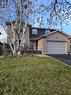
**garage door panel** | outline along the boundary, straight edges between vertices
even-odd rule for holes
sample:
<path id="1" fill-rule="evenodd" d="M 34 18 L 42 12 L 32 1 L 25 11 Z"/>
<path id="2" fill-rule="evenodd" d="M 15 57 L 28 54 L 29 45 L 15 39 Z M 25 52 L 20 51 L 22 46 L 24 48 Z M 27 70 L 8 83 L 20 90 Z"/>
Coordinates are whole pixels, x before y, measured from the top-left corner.
<path id="1" fill-rule="evenodd" d="M 47 42 L 47 46 L 46 44 L 47 49 L 47 53 L 50 54 L 65 54 L 65 43 L 67 42 Z"/>

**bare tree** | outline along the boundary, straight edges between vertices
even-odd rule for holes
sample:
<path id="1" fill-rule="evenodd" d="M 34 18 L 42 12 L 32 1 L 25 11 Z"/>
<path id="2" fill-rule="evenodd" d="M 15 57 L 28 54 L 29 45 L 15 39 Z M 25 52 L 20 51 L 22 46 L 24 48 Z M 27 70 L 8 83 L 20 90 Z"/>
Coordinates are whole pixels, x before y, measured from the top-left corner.
<path id="1" fill-rule="evenodd" d="M 47 0 L 43 2 L 44 1 L 42 0 L 41 0 L 42 2 L 39 3 L 39 0 L 35 0 L 35 3 L 34 3 L 32 8 L 34 9 L 33 12 L 36 16 L 38 13 L 40 19 L 40 14 L 42 19 L 42 16 L 45 18 L 46 18 L 48 24 L 51 25 L 57 25 L 58 22 L 62 27 L 63 22 L 64 23 L 68 24 L 67 21 L 69 19 L 71 19 L 71 1 L 69 0 Z M 36 18 L 36 19 L 38 23 L 38 18 Z M 42 13 L 46 15 L 47 16 L 42 15 L 43 14 Z M 45 2 L 47 3 L 44 3 Z"/>
<path id="2" fill-rule="evenodd" d="M 21 44 L 23 41 L 23 47 L 24 45 L 23 39 L 24 41 L 24 36 L 23 38 L 24 34 L 23 32 L 27 31 L 25 30 L 27 25 L 27 19 L 30 7 L 30 3 L 31 4 L 29 0 L 4 0 L 0 2 L 0 8 L 2 12 L 4 8 L 5 10 L 6 8 L 5 13 L 6 11 L 10 24 L 11 28 L 12 32 L 11 30 L 12 34 L 12 35 L 11 39 L 12 38 L 10 41 L 10 32 L 9 34 L 8 29 L 4 31 L 6 31 L 8 35 L 8 42 L 10 46 L 14 56 L 16 56 L 17 52 L 17 49 L 20 51 Z M 12 15 L 11 6 L 11 2 L 13 2 L 15 6 L 15 9 L 13 10 L 16 10 L 15 13 L 16 11 L 15 15 L 16 13 L 16 18 L 14 22 L 13 22 L 12 17 L 11 13 Z M 16 34 L 18 38 L 17 39 L 16 41 Z M 4 16 L 4 14 L 2 15 Z M 2 18 L 4 19 L 4 17 Z M 21 31 L 22 29 L 22 33 Z M 16 46 L 17 43 L 17 47 Z M 6 20 L 5 21 L 6 23 Z"/>
<path id="3" fill-rule="evenodd" d="M 24 33 L 26 30 L 28 19 L 28 17 L 30 17 L 34 19 L 34 16 L 35 18 L 37 14 L 38 15 L 37 22 L 43 25 L 44 19 L 43 19 L 45 16 L 40 14 L 44 13 L 43 14 L 45 13 L 46 14 L 46 19 L 49 25 L 52 25 L 56 23 L 57 24 L 59 22 L 61 26 L 63 22 L 64 23 L 66 20 L 71 18 L 71 4 L 70 0 L 46 0 L 46 3 L 42 2 L 44 0 L 0 0 L 0 19 L 3 19 L 4 22 L 6 22 L 6 20 L 5 16 L 3 16 L 4 14 L 3 9 L 6 13 L 8 18 L 7 19 L 9 20 L 11 27 L 13 35 L 12 41 L 10 41 L 10 35 L 8 33 L 7 29 L 6 24 L 1 24 L 6 28 L 4 28 L 6 31 L 8 35 L 8 41 L 9 43 L 14 56 L 17 54 L 16 43 L 16 34 L 18 38 L 17 44 L 19 51 L 20 49 L 21 42 L 24 46 Z M 15 22 L 13 22 L 12 15 L 11 6 L 10 8 L 11 2 L 13 2 L 15 6 L 14 10 L 15 10 L 16 17 Z M 23 27 L 23 31 L 21 34 L 21 30 Z"/>

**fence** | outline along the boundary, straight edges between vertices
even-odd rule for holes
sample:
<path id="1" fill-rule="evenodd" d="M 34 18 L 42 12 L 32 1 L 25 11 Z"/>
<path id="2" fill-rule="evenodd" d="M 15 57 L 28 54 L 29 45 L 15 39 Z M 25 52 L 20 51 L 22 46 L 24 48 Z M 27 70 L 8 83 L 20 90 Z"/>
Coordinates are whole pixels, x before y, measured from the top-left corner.
<path id="1" fill-rule="evenodd" d="M 41 51 L 33 50 L 21 50 L 21 55 L 28 54 L 41 54 L 42 52 Z M 1 55 L 6 56 L 12 56 L 12 53 L 11 49 L 5 49 L 0 51 L 0 56 L 3 56 Z"/>

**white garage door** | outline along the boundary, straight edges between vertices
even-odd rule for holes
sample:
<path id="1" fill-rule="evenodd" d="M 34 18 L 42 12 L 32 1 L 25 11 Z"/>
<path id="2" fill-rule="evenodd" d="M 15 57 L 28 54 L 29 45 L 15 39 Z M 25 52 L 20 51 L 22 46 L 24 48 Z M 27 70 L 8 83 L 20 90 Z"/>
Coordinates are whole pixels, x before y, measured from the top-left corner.
<path id="1" fill-rule="evenodd" d="M 67 42 L 47 42 L 47 46 L 46 44 L 47 50 L 47 54 L 66 54 L 66 49 L 65 51 L 66 43 Z"/>

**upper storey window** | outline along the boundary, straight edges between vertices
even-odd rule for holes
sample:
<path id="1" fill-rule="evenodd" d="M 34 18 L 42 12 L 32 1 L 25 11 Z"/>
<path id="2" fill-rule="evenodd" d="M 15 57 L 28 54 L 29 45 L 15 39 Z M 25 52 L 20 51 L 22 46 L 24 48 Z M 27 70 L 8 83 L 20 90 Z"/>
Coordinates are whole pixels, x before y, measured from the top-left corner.
<path id="1" fill-rule="evenodd" d="M 48 34 L 50 31 L 51 30 L 45 30 L 45 34 Z"/>
<path id="2" fill-rule="evenodd" d="M 37 29 L 32 29 L 32 34 L 37 34 Z"/>

